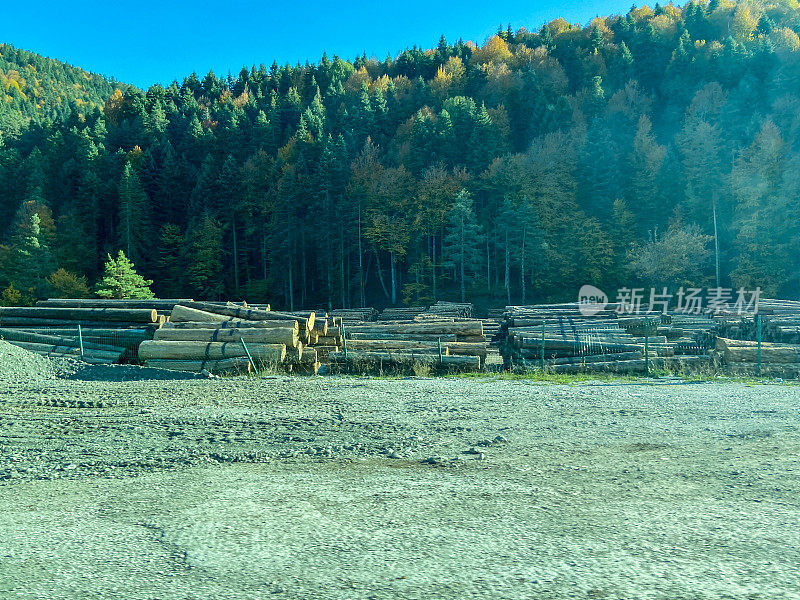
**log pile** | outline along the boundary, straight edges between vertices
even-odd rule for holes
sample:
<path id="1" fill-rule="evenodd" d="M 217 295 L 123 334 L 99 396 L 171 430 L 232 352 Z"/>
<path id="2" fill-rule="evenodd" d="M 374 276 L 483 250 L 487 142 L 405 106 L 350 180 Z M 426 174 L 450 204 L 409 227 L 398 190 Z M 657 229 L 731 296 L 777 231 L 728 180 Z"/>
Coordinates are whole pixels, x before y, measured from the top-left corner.
<path id="1" fill-rule="evenodd" d="M 176 304 L 183 301 L 175 299 L 154 300 L 76 299 L 51 299 L 38 301 L 35 307 L 0 307 L 0 327 L 6 331 L 5 336 L 11 343 L 24 344 L 41 344 L 27 348 L 49 356 L 82 356 L 88 362 L 106 363 L 123 361 L 134 362 L 138 360 L 137 349 L 141 342 L 152 338 L 154 333 L 167 321 L 169 313 Z M 43 344 L 34 340 L 38 336 L 48 336 L 55 339 Z"/>
<path id="2" fill-rule="evenodd" d="M 644 315 L 619 315 L 612 304 L 594 314 L 582 314 L 578 303 L 549 305 L 517 306 L 506 307 L 500 329 L 500 350 L 507 367 L 520 367 L 540 366 L 556 372 L 572 372 L 576 370 L 598 371 L 643 370 L 645 351 L 653 366 L 666 365 L 673 367 L 708 364 L 707 351 L 715 322 L 703 316 L 654 314 Z"/>
<path id="3" fill-rule="evenodd" d="M 367 323 L 345 326 L 342 351 L 330 353 L 329 357 L 332 364 L 339 367 L 368 369 L 385 366 L 407 369 L 417 364 L 438 369 L 476 371 L 484 366 L 488 350 L 481 320 L 455 320 L 446 320 L 415 322 L 396 321 L 392 323 Z"/>
<path id="4" fill-rule="evenodd" d="M 317 319 L 315 313 L 289 313 L 267 310 L 244 304 L 193 302 L 175 305 L 171 312 L 169 322 L 156 332 L 152 341 L 144 341 L 139 348 L 139 356 L 148 366 L 198 372 L 205 370 L 214 373 L 237 373 L 281 369 L 292 372 L 317 373 L 319 366 L 316 349 L 309 346 L 328 333 L 328 322 L 326 318 Z"/>
<path id="5" fill-rule="evenodd" d="M 335 309 L 329 314 L 336 319 L 341 319 L 344 324 L 347 325 L 362 322 L 373 322 L 377 320 L 378 312 L 375 308 L 368 307 L 368 308 Z"/>
<path id="6" fill-rule="evenodd" d="M 759 343 L 751 340 L 736 340 L 719 337 L 716 341 L 716 350 L 723 361 L 729 373 L 737 375 L 751 375 L 759 373 Z M 794 378 L 800 376 L 800 344 L 781 344 L 762 342 L 760 349 L 760 374 Z"/>
<path id="7" fill-rule="evenodd" d="M 758 313 L 761 317 L 762 323 L 762 341 L 774 343 L 783 343 L 796 344 L 800 343 L 800 302 L 796 301 L 767 299 L 760 299 L 758 307 Z M 756 313 L 750 312 L 743 314 L 723 314 L 714 316 L 720 336 L 730 339 L 755 340 L 757 335 L 757 320 Z"/>
<path id="8" fill-rule="evenodd" d="M 473 318 L 473 305 L 470 303 L 460 303 L 439 301 L 425 310 L 422 315 L 428 316 L 463 319 L 469 319 Z"/>
<path id="9" fill-rule="evenodd" d="M 377 320 L 382 322 L 393 321 L 411 321 L 426 310 L 426 307 L 415 306 L 417 307 L 392 307 L 384 309 L 379 315 Z"/>

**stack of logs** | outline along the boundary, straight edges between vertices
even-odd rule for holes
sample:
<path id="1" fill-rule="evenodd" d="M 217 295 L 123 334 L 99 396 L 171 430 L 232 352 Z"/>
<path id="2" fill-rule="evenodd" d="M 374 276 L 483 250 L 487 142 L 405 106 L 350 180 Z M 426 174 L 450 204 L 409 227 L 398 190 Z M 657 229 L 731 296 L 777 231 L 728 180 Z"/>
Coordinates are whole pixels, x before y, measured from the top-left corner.
<path id="1" fill-rule="evenodd" d="M 796 344 L 800 343 L 800 302 L 796 301 L 768 299 L 760 299 L 758 306 L 758 314 L 761 318 L 762 324 L 762 340 L 767 342 Z M 757 335 L 757 316 L 754 310 L 743 314 L 733 313 L 724 313 L 714 316 L 720 336 L 731 339 L 744 339 L 755 340 Z"/>
<path id="2" fill-rule="evenodd" d="M 371 307 L 365 308 L 337 309 L 331 310 L 331 316 L 337 319 L 341 319 L 345 325 L 361 322 L 372 322 L 377 320 L 378 314 L 377 310 Z"/>
<path id="3" fill-rule="evenodd" d="M 278 368 L 297 373 L 317 373 L 320 365 L 316 349 L 310 346 L 329 333 L 327 317 L 317 319 L 315 314 L 289 313 L 252 308 L 243 305 L 194 302 L 176 305 L 171 312 L 169 322 L 156 332 L 152 341 L 144 341 L 139 348 L 139 356 L 148 366 L 185 371 L 220 373 L 260 371 L 266 368 L 270 370 Z"/>
<path id="4" fill-rule="evenodd" d="M 473 305 L 470 303 L 459 303 L 442 301 L 438 301 L 437 303 L 431 306 L 424 311 L 420 316 L 429 317 L 447 318 L 470 319 L 473 317 Z"/>
<path id="5" fill-rule="evenodd" d="M 506 307 L 501 328 L 501 352 L 507 366 L 540 366 L 557 373 L 588 371 L 636 372 L 644 370 L 648 359 L 654 367 L 680 367 L 708 365 L 711 358 L 705 354 L 705 347 L 693 337 L 687 336 L 684 327 L 674 327 L 671 315 L 621 316 L 616 312 L 617 306 L 612 304 L 592 314 L 583 314 L 577 303 L 555 305 L 513 306 Z M 699 333 L 693 329 L 691 334 L 695 337 Z"/>
<path id="6" fill-rule="evenodd" d="M 388 322 L 395 321 L 403 321 L 412 320 L 426 310 L 426 307 L 422 306 L 417 306 L 413 307 L 392 307 L 384 309 L 378 317 L 378 321 Z"/>
<path id="7" fill-rule="evenodd" d="M 154 332 L 166 322 L 168 313 L 180 300 L 119 300 L 97 299 L 52 299 L 39 301 L 35 307 L 0 307 L 0 337 L 14 344 L 40 354 L 53 357 L 78 357 L 87 362 L 101 364 L 118 362 L 122 360 L 133 362 L 137 360 L 137 348 L 142 341 L 152 339 Z"/>
<path id="8" fill-rule="evenodd" d="M 758 342 L 750 340 L 736 340 L 719 337 L 716 341 L 716 349 L 726 366 L 726 370 L 733 375 L 744 375 L 759 374 L 792 378 L 797 378 L 800 374 L 800 345 L 794 344 L 782 344 L 762 342 L 759 349 Z M 759 352 L 760 354 L 760 373 L 759 372 Z"/>
<path id="9" fill-rule="evenodd" d="M 476 371 L 481 369 L 487 355 L 487 346 L 481 321 L 444 320 L 417 322 L 409 321 L 386 323 L 364 323 L 344 326 L 343 351 L 331 353 L 329 358 L 332 364 L 353 369 L 389 366 L 405 369 L 419 364 L 436 369 L 449 370 Z"/>

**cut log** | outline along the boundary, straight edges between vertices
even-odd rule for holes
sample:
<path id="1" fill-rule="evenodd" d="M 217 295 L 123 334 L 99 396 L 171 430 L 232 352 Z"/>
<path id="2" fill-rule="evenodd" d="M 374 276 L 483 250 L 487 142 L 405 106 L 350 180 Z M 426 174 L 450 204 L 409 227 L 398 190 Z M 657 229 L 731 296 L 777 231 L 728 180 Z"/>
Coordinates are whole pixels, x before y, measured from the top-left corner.
<path id="1" fill-rule="evenodd" d="M 185 360 L 151 359 L 146 361 L 144 366 L 164 369 L 199 373 L 205 370 L 213 374 L 248 374 L 251 370 L 251 366 L 248 358 L 230 358 L 232 359 L 212 360 Z"/>
<path id="2" fill-rule="evenodd" d="M 342 348 L 339 346 L 314 346 L 314 350 L 316 351 L 317 355 L 318 361 L 325 363 L 329 362 L 329 355 L 333 352 L 339 352 Z"/>
<path id="3" fill-rule="evenodd" d="M 53 346 L 80 347 L 80 340 L 77 336 L 67 337 L 36 333 L 12 329 L 0 329 L 0 338 L 10 342 L 28 342 L 44 344 Z M 83 339 L 83 346 L 84 350 L 104 350 L 113 353 L 122 354 L 126 349 L 107 344 L 101 344 Z"/>
<path id="4" fill-rule="evenodd" d="M 645 368 L 645 362 L 643 358 L 636 360 L 630 360 L 581 364 L 563 364 L 548 366 L 545 367 L 545 371 L 560 374 L 569 373 L 592 372 L 613 372 L 617 373 L 628 372 L 642 372 Z"/>
<path id="5" fill-rule="evenodd" d="M 608 362 L 643 359 L 643 352 L 625 352 L 623 353 L 604 354 L 587 356 L 565 357 L 552 360 L 546 361 L 546 365 L 595 363 L 604 362 Z"/>
<path id="6" fill-rule="evenodd" d="M 299 343 L 297 327 L 284 327 L 282 328 L 243 328 L 239 329 L 227 328 L 188 329 L 172 328 L 164 328 L 155 332 L 153 339 L 165 341 L 237 342 L 244 339 L 246 343 L 283 344 L 294 349 Z"/>
<path id="7" fill-rule="evenodd" d="M 157 322 L 158 315 L 155 309 L 92 308 L 63 308 L 41 307 L 0 307 L 0 319 L 8 317 L 19 317 L 41 319 L 53 319 L 87 321 L 106 321 L 152 323 Z"/>
<path id="8" fill-rule="evenodd" d="M 444 356 L 440 357 L 436 354 L 421 354 L 406 352 L 401 353 L 385 352 L 348 351 L 346 358 L 344 352 L 330 353 L 329 358 L 334 363 L 356 365 L 362 364 L 367 365 L 389 364 L 410 366 L 416 363 L 434 367 L 441 366 L 445 368 L 451 368 L 476 371 L 480 369 L 481 362 L 478 356 Z"/>
<path id="9" fill-rule="evenodd" d="M 353 333 L 388 333 L 411 334 L 447 334 L 470 335 L 483 335 L 483 325 L 481 321 L 462 321 L 464 322 L 430 323 L 392 324 L 384 325 L 352 326 L 346 330 Z"/>
<path id="10" fill-rule="evenodd" d="M 438 352 L 438 342 L 430 341 L 404 340 L 349 340 L 347 344 L 348 349 L 359 350 L 407 350 L 428 349 Z M 485 343 L 442 342 L 441 346 L 443 354 L 485 356 L 487 355 L 487 347 Z"/>
<path id="11" fill-rule="evenodd" d="M 313 329 L 314 321 L 314 312 L 308 317 L 301 317 L 270 311 L 260 311 L 236 307 L 224 307 L 225 312 L 215 312 L 194 308 L 196 302 L 191 306 L 176 305 L 172 310 L 170 322 L 174 323 L 183 322 L 220 322 L 236 320 L 253 321 L 293 321 L 309 329 Z M 208 306 L 204 302 L 202 306 Z"/>
<path id="12" fill-rule="evenodd" d="M 156 309 L 160 311 L 169 311 L 177 304 L 193 302 L 191 299 L 161 299 L 139 300 L 109 299 L 48 299 L 38 301 L 35 306 L 40 307 L 73 308 L 116 308 L 139 309 Z"/>
<path id="13" fill-rule="evenodd" d="M 74 358 L 81 358 L 81 349 L 77 347 L 30 342 L 18 341 L 7 341 L 11 344 L 44 355 L 51 355 L 68 356 Z M 121 358 L 122 352 L 90 349 L 84 349 L 83 356 L 87 358 L 96 359 L 100 359 L 115 362 Z"/>
<path id="14" fill-rule="evenodd" d="M 76 327 L 79 323 L 82 327 L 93 328 L 106 328 L 129 329 L 133 328 L 153 330 L 162 326 L 156 322 L 151 323 L 115 321 L 90 321 L 79 319 L 47 319 L 23 317 L 0 317 L 0 327 L 51 327 L 55 328 Z"/>
<path id="15" fill-rule="evenodd" d="M 352 332 L 345 326 L 345 337 L 349 340 L 409 340 L 408 334 L 392 333 L 384 333 L 380 332 L 374 333 L 368 333 Z M 419 341 L 430 341 L 437 342 L 440 338 L 442 342 L 455 342 L 458 337 L 454 334 L 414 334 L 414 340 Z"/>
<path id="16" fill-rule="evenodd" d="M 179 322 L 171 321 L 163 326 L 166 329 L 197 329 L 220 328 L 240 329 L 247 328 L 291 328 L 300 330 L 296 321 L 284 320 L 258 321 L 238 320 L 237 319 L 226 321 L 183 321 Z"/>
<path id="17" fill-rule="evenodd" d="M 164 341 L 148 341 L 141 342 L 138 353 L 141 360 L 161 359 L 196 360 L 215 360 L 248 356 L 240 342 Z M 282 344 L 247 344 L 248 349 L 253 359 L 262 362 L 278 363 L 282 362 L 286 354 L 286 346 Z"/>
<path id="18" fill-rule="evenodd" d="M 306 347 L 298 349 L 288 349 L 284 360 L 284 364 L 299 365 L 307 365 L 317 363 L 317 354 L 316 349 Z"/>
<path id="19" fill-rule="evenodd" d="M 243 304 L 227 302 L 226 303 L 220 302 L 193 301 L 189 303 L 181 303 L 182 306 L 188 306 L 200 310 L 231 316 L 240 316 L 240 318 L 248 318 L 241 315 L 245 312 L 267 313 L 269 310 L 249 308 Z"/>

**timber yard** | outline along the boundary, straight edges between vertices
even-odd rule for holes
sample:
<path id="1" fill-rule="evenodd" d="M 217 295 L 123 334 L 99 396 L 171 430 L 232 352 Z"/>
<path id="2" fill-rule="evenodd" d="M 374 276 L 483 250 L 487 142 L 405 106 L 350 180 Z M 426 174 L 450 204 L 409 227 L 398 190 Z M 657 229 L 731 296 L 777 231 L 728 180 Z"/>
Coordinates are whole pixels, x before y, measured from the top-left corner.
<path id="1" fill-rule="evenodd" d="M 5 340 L 0 342 L 0 598 L 209 598 L 644 598 L 643 590 L 658 588 L 663 598 L 794 598 L 798 588 L 800 427 L 792 350 L 793 303 L 765 300 L 762 328 L 769 340 L 753 346 L 755 315 L 624 317 L 605 312 L 581 319 L 574 305 L 512 307 L 477 320 L 468 306 L 444 303 L 425 308 L 281 313 L 263 305 L 143 300 L 133 309 L 111 301 L 53 301 L 26 309 L 0 309 Z"/>

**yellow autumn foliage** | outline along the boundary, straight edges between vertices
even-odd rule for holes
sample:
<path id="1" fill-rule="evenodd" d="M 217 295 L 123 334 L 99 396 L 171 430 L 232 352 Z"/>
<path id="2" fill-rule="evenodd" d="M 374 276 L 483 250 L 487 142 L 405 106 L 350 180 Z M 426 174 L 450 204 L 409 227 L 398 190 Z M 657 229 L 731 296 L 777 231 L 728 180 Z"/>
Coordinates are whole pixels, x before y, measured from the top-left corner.
<path id="1" fill-rule="evenodd" d="M 471 60 L 475 64 L 502 63 L 509 62 L 513 57 L 506 42 L 498 36 L 494 35 L 488 39 L 482 48 L 476 50 L 473 54 Z"/>

